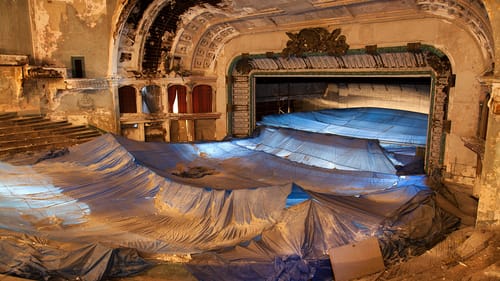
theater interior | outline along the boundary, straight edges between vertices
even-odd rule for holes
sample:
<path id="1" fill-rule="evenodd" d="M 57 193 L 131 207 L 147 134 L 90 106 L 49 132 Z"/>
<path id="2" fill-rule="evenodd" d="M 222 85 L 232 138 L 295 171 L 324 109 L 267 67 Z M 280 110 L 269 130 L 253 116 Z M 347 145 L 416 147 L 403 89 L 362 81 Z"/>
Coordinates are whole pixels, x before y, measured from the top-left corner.
<path id="1" fill-rule="evenodd" d="M 85 280 L 162 281 L 225 280 L 500 280 L 500 2 L 496 0 L 15 0 L 1 0 L 0 5 L 0 247 L 0 280 Z"/>

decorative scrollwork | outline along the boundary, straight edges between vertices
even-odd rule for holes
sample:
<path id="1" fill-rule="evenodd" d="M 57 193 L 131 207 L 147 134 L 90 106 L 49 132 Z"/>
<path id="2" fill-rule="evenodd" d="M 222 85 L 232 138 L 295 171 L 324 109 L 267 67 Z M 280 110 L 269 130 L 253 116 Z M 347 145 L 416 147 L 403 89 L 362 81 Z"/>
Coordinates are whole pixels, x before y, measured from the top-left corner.
<path id="1" fill-rule="evenodd" d="M 59 71 L 55 69 L 46 68 L 40 67 L 33 67 L 35 68 L 30 68 L 28 71 L 28 77 L 33 78 L 63 78 L 63 74 Z"/>
<path id="2" fill-rule="evenodd" d="M 253 68 L 252 64 L 251 63 L 251 59 L 247 56 L 249 55 L 243 55 L 238 61 L 235 66 L 235 68 L 238 73 L 244 74 L 248 74 Z"/>
<path id="3" fill-rule="evenodd" d="M 447 75 L 451 70 L 451 65 L 447 57 L 446 56 L 440 57 L 433 53 L 427 53 L 427 64 L 435 70 L 438 74 L 443 75 Z"/>
<path id="4" fill-rule="evenodd" d="M 287 45 L 282 51 L 282 55 L 285 57 L 294 56 L 303 56 L 304 53 L 312 53 L 316 52 L 321 53 L 326 53 L 333 56 L 340 56 L 345 55 L 350 46 L 346 42 L 346 38 L 344 35 L 340 35 L 342 29 L 338 28 L 329 33 L 325 28 L 306 28 L 296 33 L 286 32 L 289 38 Z"/>

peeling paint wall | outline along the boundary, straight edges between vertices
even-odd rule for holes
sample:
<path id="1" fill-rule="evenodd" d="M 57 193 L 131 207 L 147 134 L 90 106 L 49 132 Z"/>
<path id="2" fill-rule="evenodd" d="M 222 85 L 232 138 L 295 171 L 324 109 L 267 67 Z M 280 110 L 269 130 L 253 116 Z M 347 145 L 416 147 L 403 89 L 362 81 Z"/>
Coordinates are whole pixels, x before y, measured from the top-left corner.
<path id="1" fill-rule="evenodd" d="M 11 112 L 15 111 L 22 112 L 38 113 L 40 109 L 40 100 L 39 91 L 27 91 L 25 90 L 31 86 L 25 78 L 29 71 L 28 60 L 28 55 L 10 55 L 0 54 L 0 112 Z"/>
<path id="2" fill-rule="evenodd" d="M 0 0 L 0 54 L 25 55 L 33 56 L 33 48 L 31 38 L 31 32 L 29 16 L 29 0 Z"/>
<path id="3" fill-rule="evenodd" d="M 26 77 L 27 71 L 20 67 L 16 73 L 11 66 L 8 71 L 4 68 L 2 70 L 5 74 L 0 82 L 0 88 L 6 88 L 4 98 L 0 97 L 0 110 L 7 111 L 26 111 L 28 107 L 33 111 L 37 111 L 55 120 L 67 120 L 75 124 L 90 124 L 107 131 L 116 132 L 116 117 L 113 98 L 113 92 L 106 81 L 109 59 L 109 44 L 111 37 L 113 14 L 118 0 L 2 0 L 0 4 L 2 11 L 8 6 L 5 1 L 13 5 L 17 2 L 23 4 L 16 9 L 17 14 L 7 19 L 11 24 L 19 20 L 26 19 L 25 27 L 28 40 L 28 44 L 32 57 L 30 64 L 62 70 L 63 75 L 59 78 Z M 84 80 L 72 79 L 72 57 L 83 57 L 83 64 Z M 12 39 L 18 44 L 22 43 L 18 36 Z M 19 49 L 15 45 L 12 49 Z M 3 101 L 9 100 L 9 104 Z"/>
<path id="4" fill-rule="evenodd" d="M 32 5 L 33 37 L 33 41 L 35 53 L 35 59 L 37 63 L 44 64 L 49 64 L 51 63 L 55 65 L 55 62 L 51 62 L 49 61 L 57 47 L 58 42 L 61 36 L 61 33 L 58 29 L 59 22 L 52 23 L 51 25 L 49 13 L 44 5 L 49 5 L 50 3 L 43 1 L 31 1 Z"/>
<path id="5" fill-rule="evenodd" d="M 107 12 L 106 7 L 106 0 L 66 0 L 67 3 L 72 3 L 76 12 L 77 17 L 82 21 L 90 28 L 95 28 L 99 21 L 101 17 L 106 16 Z"/>
<path id="6" fill-rule="evenodd" d="M 88 124 L 99 128 L 106 131 L 114 132 L 115 130 L 114 122 L 110 122 L 110 120 L 114 120 L 114 113 L 110 105 L 113 104 L 112 97 L 107 90 L 84 90 L 80 91 L 62 90 L 57 90 L 56 94 L 53 100 L 53 110 L 50 115 L 51 119 L 58 120 L 56 119 L 67 120 L 73 124 L 82 125 Z"/>
<path id="7" fill-rule="evenodd" d="M 46 114 L 51 112 L 52 108 L 53 98 L 57 88 L 61 87 L 65 84 L 62 79 L 26 79 L 23 83 L 23 90 L 25 94 L 38 97 L 38 109 L 41 114 Z"/>
<path id="8" fill-rule="evenodd" d="M 0 112 L 17 111 L 21 108 L 21 104 L 23 100 L 22 95 L 22 78 L 23 70 L 21 66 L 10 66 L 4 67 L 0 66 Z"/>
<path id="9" fill-rule="evenodd" d="M 109 45 L 111 34 L 111 20 L 117 0 L 52 0 L 48 1 L 30 0 L 35 60 L 38 64 L 51 66 L 71 68 L 71 56 L 84 57 L 85 70 L 86 76 L 90 78 L 103 77 L 107 76 Z M 71 77 L 71 71 L 68 71 L 69 77 Z"/>

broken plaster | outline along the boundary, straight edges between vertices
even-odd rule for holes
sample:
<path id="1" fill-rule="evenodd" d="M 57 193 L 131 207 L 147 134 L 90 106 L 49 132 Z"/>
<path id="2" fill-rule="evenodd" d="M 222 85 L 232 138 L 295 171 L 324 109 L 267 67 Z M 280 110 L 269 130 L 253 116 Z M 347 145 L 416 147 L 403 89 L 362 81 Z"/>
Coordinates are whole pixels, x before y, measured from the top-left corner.
<path id="1" fill-rule="evenodd" d="M 79 19 L 86 23 L 87 27 L 94 28 L 97 24 L 97 22 L 100 17 L 106 15 L 107 6 L 106 5 L 106 0 L 52 0 L 46 5 L 55 5 L 58 3 L 63 3 L 72 6 L 75 10 Z"/>
<path id="2" fill-rule="evenodd" d="M 89 28 L 94 28 L 101 17 L 106 15 L 107 8 L 106 5 L 106 0 L 53 0 L 49 2 L 32 0 L 31 4 L 33 8 L 33 16 L 34 33 L 36 37 L 34 44 L 36 53 L 42 60 L 50 58 L 58 49 L 58 45 L 62 40 L 62 33 L 59 27 L 64 25 L 63 21 L 67 21 L 68 16 L 67 13 L 66 5 L 71 5 L 76 12 L 76 16 Z"/>
<path id="3" fill-rule="evenodd" d="M 100 17 L 106 15 L 106 0 L 66 0 L 66 2 L 71 2 L 77 13 L 77 17 L 81 20 L 90 28 L 94 28 L 97 24 Z"/>
<path id="4" fill-rule="evenodd" d="M 43 60 L 52 57 L 53 52 L 57 51 L 58 43 L 62 35 L 62 32 L 54 28 L 48 11 L 45 9 L 44 5 L 49 5 L 42 1 L 31 1 L 34 8 L 33 14 L 34 30 L 33 34 L 34 34 L 36 38 L 34 44 L 35 51 L 38 57 Z"/>

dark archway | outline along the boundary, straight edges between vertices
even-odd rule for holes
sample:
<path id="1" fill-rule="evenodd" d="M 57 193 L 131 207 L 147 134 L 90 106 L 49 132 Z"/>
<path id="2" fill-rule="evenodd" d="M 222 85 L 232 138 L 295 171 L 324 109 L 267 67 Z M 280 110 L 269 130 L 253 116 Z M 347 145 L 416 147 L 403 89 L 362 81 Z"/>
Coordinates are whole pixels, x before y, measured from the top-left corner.
<path id="1" fill-rule="evenodd" d="M 193 88 L 192 93 L 192 99 L 193 113 L 208 113 L 213 111 L 212 108 L 212 102 L 213 96 L 212 91 L 212 87 L 208 85 L 198 85 Z"/>
<path id="2" fill-rule="evenodd" d="M 186 113 L 188 112 L 187 107 L 187 90 L 185 86 L 179 85 L 175 85 L 168 87 L 168 102 L 169 106 L 168 111 L 170 113 Z"/>
<path id="3" fill-rule="evenodd" d="M 161 88 L 160 86 L 154 85 L 147 85 L 141 89 L 141 93 L 143 105 L 142 108 L 143 113 L 149 113 L 153 114 L 157 113 L 161 113 L 162 109 Z"/>
<path id="4" fill-rule="evenodd" d="M 121 114 L 126 113 L 137 113 L 136 91 L 135 87 L 129 86 L 123 86 L 118 89 L 119 97 L 119 104 L 120 112 Z"/>
<path id="5" fill-rule="evenodd" d="M 264 116 L 270 114 L 279 114 L 338 108 L 369 107 L 389 108 L 429 114 L 430 104 L 431 80 L 429 76 L 416 77 L 398 76 L 379 77 L 350 75 L 338 76 L 317 76 L 313 75 L 301 76 L 292 76 L 267 75 L 254 77 L 255 89 L 255 119 L 257 123 Z"/>

